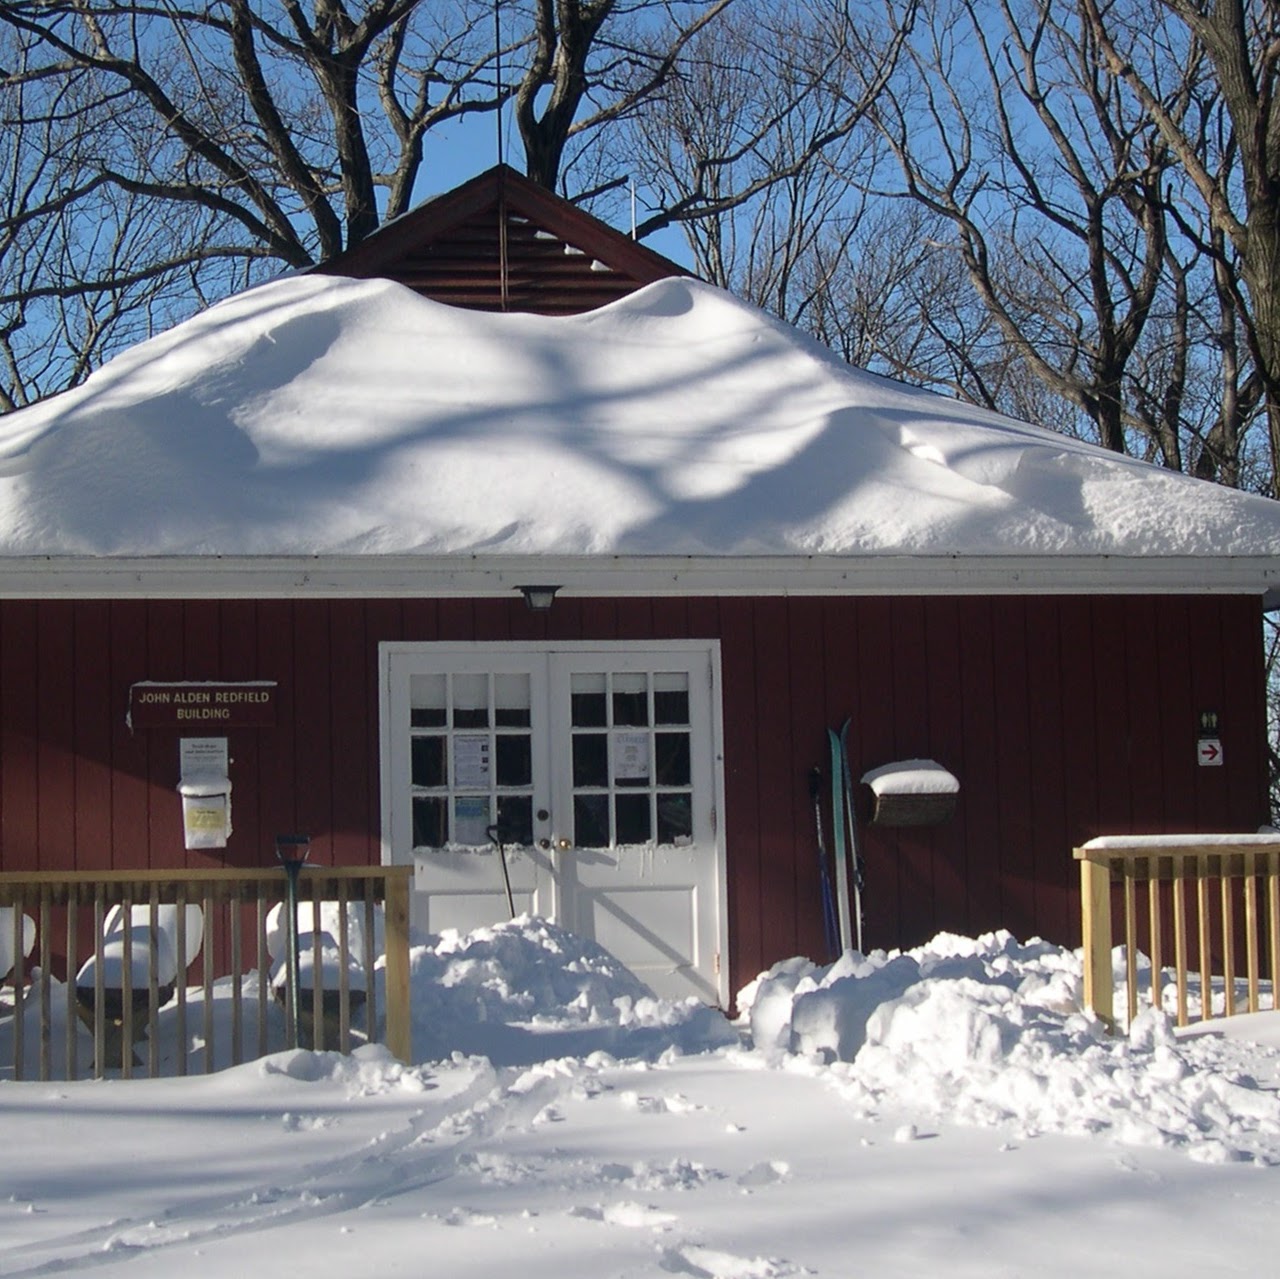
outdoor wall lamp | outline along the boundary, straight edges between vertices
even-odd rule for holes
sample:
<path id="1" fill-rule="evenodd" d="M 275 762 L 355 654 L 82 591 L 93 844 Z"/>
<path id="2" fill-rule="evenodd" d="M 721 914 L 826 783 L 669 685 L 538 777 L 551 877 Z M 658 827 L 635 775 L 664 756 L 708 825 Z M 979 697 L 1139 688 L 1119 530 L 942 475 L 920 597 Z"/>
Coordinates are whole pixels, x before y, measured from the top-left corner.
<path id="1" fill-rule="evenodd" d="M 558 585 L 521 585 L 515 588 L 521 592 L 528 608 L 535 612 L 549 612 L 557 592 L 562 588 Z"/>

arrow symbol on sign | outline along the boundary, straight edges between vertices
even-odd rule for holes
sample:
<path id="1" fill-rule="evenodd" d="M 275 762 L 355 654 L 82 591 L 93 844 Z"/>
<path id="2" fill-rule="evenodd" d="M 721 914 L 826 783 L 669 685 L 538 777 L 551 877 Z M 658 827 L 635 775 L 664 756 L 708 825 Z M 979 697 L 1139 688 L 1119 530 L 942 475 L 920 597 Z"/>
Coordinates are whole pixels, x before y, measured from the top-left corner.
<path id="1" fill-rule="evenodd" d="M 1219 748 L 1212 743 L 1208 743 L 1202 748 L 1202 752 L 1208 760 L 1214 760 L 1219 756 L 1220 752 Z"/>

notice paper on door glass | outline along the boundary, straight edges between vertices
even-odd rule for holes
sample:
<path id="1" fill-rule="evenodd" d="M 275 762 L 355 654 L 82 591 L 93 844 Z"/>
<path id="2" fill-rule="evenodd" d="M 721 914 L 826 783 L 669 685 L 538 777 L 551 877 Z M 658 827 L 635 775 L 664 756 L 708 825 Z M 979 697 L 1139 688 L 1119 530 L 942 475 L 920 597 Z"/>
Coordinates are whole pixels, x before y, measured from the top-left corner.
<path id="1" fill-rule="evenodd" d="M 615 784 L 625 783 L 647 782 L 650 775 L 649 746 L 649 734 L 645 732 L 613 732 L 611 739 L 611 770 Z"/>
<path id="2" fill-rule="evenodd" d="M 453 842 L 465 846 L 480 846 L 488 843 L 489 809 L 487 796 L 456 796 L 454 802 L 454 823 Z"/>
<path id="3" fill-rule="evenodd" d="M 456 734 L 453 739 L 454 757 L 454 786 L 460 789 L 488 789 L 490 782 L 491 770 L 490 739 L 488 733 Z"/>

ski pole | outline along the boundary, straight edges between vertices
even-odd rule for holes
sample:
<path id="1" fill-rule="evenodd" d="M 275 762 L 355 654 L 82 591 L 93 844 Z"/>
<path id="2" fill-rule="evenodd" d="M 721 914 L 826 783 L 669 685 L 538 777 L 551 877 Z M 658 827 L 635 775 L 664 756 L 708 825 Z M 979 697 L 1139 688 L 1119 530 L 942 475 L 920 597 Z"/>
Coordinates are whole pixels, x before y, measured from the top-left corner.
<path id="1" fill-rule="evenodd" d="M 828 960 L 836 955 L 839 942 L 837 917 L 824 838 L 820 795 L 821 791 L 822 774 L 819 766 L 814 766 L 809 775 L 811 800 L 814 808 L 817 853 L 819 864 L 823 921 Z"/>

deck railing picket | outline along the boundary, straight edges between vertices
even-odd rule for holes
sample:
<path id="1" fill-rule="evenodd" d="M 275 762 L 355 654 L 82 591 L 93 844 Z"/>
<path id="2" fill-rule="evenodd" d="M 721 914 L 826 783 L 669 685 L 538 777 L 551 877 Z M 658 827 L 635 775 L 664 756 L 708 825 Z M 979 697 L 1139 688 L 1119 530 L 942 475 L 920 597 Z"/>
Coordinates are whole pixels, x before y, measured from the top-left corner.
<path id="1" fill-rule="evenodd" d="M 202 959 L 201 970 L 203 1058 L 203 1069 L 206 1075 L 214 1071 L 214 1037 L 213 1004 L 214 974 L 218 942 L 218 919 L 212 885 L 208 885 L 205 891 L 202 904 L 204 919 L 204 935 L 201 953 Z"/>
<path id="2" fill-rule="evenodd" d="M 350 1052 L 350 982 L 349 965 L 345 962 L 339 965 L 339 1000 L 338 1051 L 345 1053 Z M 350 955 L 348 910 L 349 898 L 348 886 L 345 881 L 339 884 L 337 893 L 339 930 L 339 955 L 346 956 Z"/>
<path id="3" fill-rule="evenodd" d="M 267 1020 L 269 973 L 266 922 L 268 908 L 265 885 L 259 884 L 254 900 L 257 947 L 257 986 L 258 1002 L 256 1056 L 263 1056 L 267 1050 Z"/>
<path id="4" fill-rule="evenodd" d="M 1148 889 L 1149 939 L 1151 970 L 1150 1001 L 1153 1008 L 1160 1008 L 1162 996 L 1163 950 L 1162 917 L 1159 887 L 1160 873 L 1158 856 L 1147 858 Z"/>
<path id="5" fill-rule="evenodd" d="M 25 1078 L 25 985 L 25 899 L 20 892 L 13 902 L 13 928 L 15 940 L 15 953 L 12 975 L 14 989 L 15 1023 L 15 1079 Z"/>
<path id="6" fill-rule="evenodd" d="M 1280 996 L 1280 852 L 1268 852 L 1267 857 L 1267 880 L 1271 977 L 1273 1000 Z"/>
<path id="7" fill-rule="evenodd" d="M 326 1048 L 323 996 L 324 992 L 323 972 L 324 958 L 322 948 L 322 938 L 323 932 L 319 899 L 313 899 L 311 905 L 311 925 L 312 971 L 311 1004 L 312 1033 L 310 1046 L 321 1052 Z"/>
<path id="8" fill-rule="evenodd" d="M 375 1036 L 378 1023 L 378 1005 L 374 975 L 374 961 L 375 939 L 374 931 L 375 905 L 367 890 L 364 901 L 364 948 L 363 962 L 366 985 L 366 1036 L 371 1042 Z M 389 936 L 391 924 L 388 918 L 387 925 Z M 392 886 L 388 885 L 388 894 Z"/>
<path id="9" fill-rule="evenodd" d="M 95 892 L 94 903 L 94 999 L 93 1008 L 94 1070 L 98 1077 L 102 1077 L 107 1065 L 105 1051 L 105 1013 L 104 936 L 105 901 L 101 892 Z M 74 982 L 75 976 L 68 973 L 68 980 Z"/>
<path id="10" fill-rule="evenodd" d="M 1224 994 L 1224 1015 L 1230 1017 L 1236 1014 L 1235 979 L 1235 925 L 1231 881 L 1224 872 L 1219 879 L 1222 933 L 1222 963 Z"/>
<path id="11" fill-rule="evenodd" d="M 132 931 L 133 893 L 131 887 L 127 887 L 121 905 L 123 960 L 121 966 L 121 1003 L 122 1023 L 120 1041 L 119 1059 L 117 1063 L 123 1079 L 132 1078 L 134 1017 L 132 958 L 133 950 Z"/>
<path id="12" fill-rule="evenodd" d="M 179 884 L 176 890 L 176 935 L 178 939 L 178 959 L 179 975 L 175 993 L 177 1005 L 176 1016 L 178 1049 L 176 1067 L 179 1077 L 188 1074 L 187 999 L 187 979 L 189 975 L 189 966 L 186 962 L 187 957 L 186 910 L 188 904 L 186 886 Z"/>
<path id="13" fill-rule="evenodd" d="M 150 887 L 148 902 L 148 983 L 147 996 L 149 1025 L 156 1025 L 160 1006 L 159 941 L 159 905 L 158 886 L 153 883 Z M 158 1054 L 159 1044 L 157 1036 L 148 1035 L 148 1072 L 151 1078 L 158 1076 Z"/>
<path id="14" fill-rule="evenodd" d="M 68 1030 L 65 1036 L 65 1049 L 64 1072 L 67 1079 L 76 1079 L 79 1073 L 78 1048 L 78 1037 L 74 1030 L 77 1024 L 77 1014 L 75 996 L 75 976 L 78 971 L 78 911 L 81 885 L 72 885 L 69 890 L 66 908 L 66 964 L 67 980 L 64 987 L 64 1013 Z"/>
<path id="15" fill-rule="evenodd" d="M 1197 858 L 1195 882 L 1197 907 L 1199 975 L 1201 984 L 1202 1020 L 1212 1005 L 1212 988 L 1211 955 L 1212 945 L 1209 891 L 1208 858 L 1201 856 Z"/>
<path id="16" fill-rule="evenodd" d="M 1257 863 L 1255 854 L 1250 853 L 1245 855 L 1245 915 L 1246 971 L 1248 1011 L 1253 1014 L 1260 1010 L 1259 924 L 1258 907 Z"/>
<path id="17" fill-rule="evenodd" d="M 51 945 L 52 930 L 50 926 L 51 910 L 50 898 L 47 888 L 42 887 L 39 896 L 38 918 L 40 983 L 39 988 L 40 1014 L 39 1067 L 41 1080 L 49 1077 L 51 1065 L 51 988 L 50 977 L 52 956 Z"/>
<path id="18" fill-rule="evenodd" d="M 232 986 L 232 1016 L 231 1045 L 232 1065 L 240 1065 L 243 1061 L 243 1026 L 242 1022 L 243 954 L 242 939 L 243 911 L 240 902 L 231 902 L 229 909 Z"/>
<path id="19" fill-rule="evenodd" d="M 1127 991 L 1127 1012 L 1130 1022 L 1137 1016 L 1138 1000 L 1138 969 L 1136 891 L 1133 875 L 1126 875 L 1124 881 L 1126 969 Z"/>

